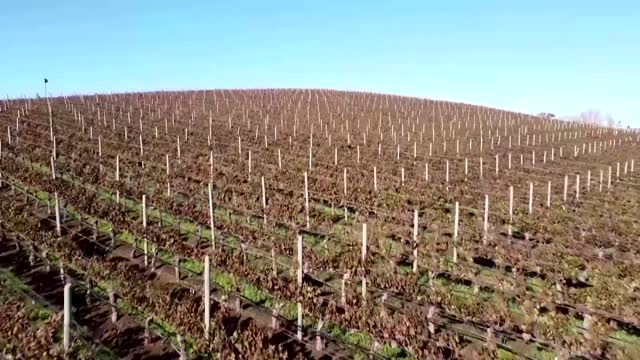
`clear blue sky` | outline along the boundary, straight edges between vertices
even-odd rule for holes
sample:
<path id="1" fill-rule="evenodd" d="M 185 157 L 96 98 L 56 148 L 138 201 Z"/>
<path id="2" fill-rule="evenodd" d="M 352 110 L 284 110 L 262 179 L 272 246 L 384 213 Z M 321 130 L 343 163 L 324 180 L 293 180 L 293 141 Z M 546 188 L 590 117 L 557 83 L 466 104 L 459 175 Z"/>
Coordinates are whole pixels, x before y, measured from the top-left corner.
<path id="1" fill-rule="evenodd" d="M 526 1 L 255 1 L 135 1 L 23 0 L 4 1 L 0 9 L 0 94 L 14 96 L 41 91 L 43 76 L 50 79 L 50 91 L 54 93 L 167 89 L 273 87 L 316 87 L 366 90 L 468 102 L 528 112 L 546 111 L 568 116 L 589 108 L 599 108 L 625 123 L 640 127 L 640 4 L 636 1 L 548 0 Z"/>

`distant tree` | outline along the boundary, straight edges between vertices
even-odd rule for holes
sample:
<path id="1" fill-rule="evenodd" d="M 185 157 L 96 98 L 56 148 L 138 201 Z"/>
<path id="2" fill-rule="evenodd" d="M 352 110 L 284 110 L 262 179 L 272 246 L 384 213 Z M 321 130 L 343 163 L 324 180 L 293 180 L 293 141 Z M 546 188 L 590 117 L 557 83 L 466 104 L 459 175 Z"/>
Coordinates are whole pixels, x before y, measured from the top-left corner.
<path id="1" fill-rule="evenodd" d="M 616 122 L 611 115 L 612 114 L 606 114 L 605 117 L 605 126 L 611 128 L 615 128 L 616 126 Z"/>
<path id="2" fill-rule="evenodd" d="M 581 122 L 594 125 L 598 125 L 602 126 L 604 122 L 601 114 L 599 110 L 591 109 L 590 109 L 580 113 L 577 117 L 577 120 Z"/>
<path id="3" fill-rule="evenodd" d="M 555 114 L 543 112 L 542 112 L 537 115 L 540 117 L 546 118 L 548 119 L 552 119 L 556 117 Z"/>
<path id="4" fill-rule="evenodd" d="M 610 113 L 603 114 L 598 110 L 594 109 L 590 109 L 580 113 L 574 120 L 585 123 L 593 125 L 612 128 L 616 128 L 616 122 L 613 118 Z"/>

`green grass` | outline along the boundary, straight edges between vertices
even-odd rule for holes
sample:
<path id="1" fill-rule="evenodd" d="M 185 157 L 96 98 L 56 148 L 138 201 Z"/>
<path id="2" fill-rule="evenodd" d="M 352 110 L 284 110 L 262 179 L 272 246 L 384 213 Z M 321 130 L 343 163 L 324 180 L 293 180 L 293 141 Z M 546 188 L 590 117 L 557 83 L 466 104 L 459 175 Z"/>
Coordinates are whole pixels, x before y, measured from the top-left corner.
<path id="1" fill-rule="evenodd" d="M 344 329 L 333 324 L 326 324 L 325 329 L 331 336 L 340 338 L 344 337 L 345 331 Z"/>
<path id="2" fill-rule="evenodd" d="M 329 235 L 334 237 L 339 238 L 346 236 L 348 231 L 350 227 L 344 224 L 338 223 L 339 224 L 334 224 L 332 227 Z"/>
<path id="3" fill-rule="evenodd" d="M 37 323 L 37 324 L 42 322 L 46 320 L 52 315 L 54 314 L 54 312 L 50 310 L 43 308 L 39 307 L 35 307 L 30 315 L 29 319 L 32 321 Z"/>
<path id="4" fill-rule="evenodd" d="M 402 253 L 402 244 L 399 243 L 393 239 L 388 237 L 384 237 L 379 240 L 380 244 L 380 246 L 383 250 L 386 256 L 396 256 Z"/>
<path id="5" fill-rule="evenodd" d="M 197 274 L 203 273 L 204 269 L 204 264 L 198 261 L 193 260 L 188 258 L 186 258 L 181 261 L 181 265 L 185 268 Z"/>
<path id="6" fill-rule="evenodd" d="M 17 297 L 30 292 L 32 289 L 25 284 L 9 270 L 0 269 L 0 280 L 3 284 L 3 290 L 0 294 L 0 300 L 5 301 L 9 300 L 13 300 Z"/>
<path id="7" fill-rule="evenodd" d="M 112 227 L 110 223 L 100 220 L 97 223 L 97 228 L 99 232 L 107 233 L 111 233 L 112 229 Z"/>
<path id="8" fill-rule="evenodd" d="M 245 283 L 243 283 L 241 287 L 242 291 L 242 295 L 254 302 L 254 303 L 261 304 L 266 307 L 271 308 L 273 304 L 273 298 L 269 294 L 265 292 L 253 285 Z"/>
<path id="9" fill-rule="evenodd" d="M 616 338 L 630 344 L 634 344 L 636 346 L 640 346 L 640 337 L 632 335 L 625 331 L 621 329 L 619 329 L 615 331 L 614 336 Z"/>
<path id="10" fill-rule="evenodd" d="M 517 360 L 517 356 L 512 353 L 506 350 L 502 349 L 497 349 L 497 358 L 503 360 Z"/>
<path id="11" fill-rule="evenodd" d="M 497 272 L 496 273 L 496 269 L 479 265 L 477 266 L 480 268 L 479 273 L 479 275 L 481 275 L 489 277 L 495 276 Z"/>
<path id="12" fill-rule="evenodd" d="M 536 359 L 545 360 L 552 360 L 556 359 L 556 355 L 552 352 L 548 350 L 542 349 L 534 344 L 532 344 L 530 349 L 529 354 Z"/>
<path id="13" fill-rule="evenodd" d="M 211 273 L 212 280 L 226 292 L 228 293 L 232 291 L 233 291 L 234 286 L 234 282 L 233 278 L 230 274 L 218 272 L 212 270 Z"/>
<path id="14" fill-rule="evenodd" d="M 508 299 L 507 302 L 509 310 L 514 316 L 523 316 L 524 314 L 517 303 L 512 299 Z"/>
<path id="15" fill-rule="evenodd" d="M 130 244 L 133 244 L 135 239 L 133 235 L 130 233 L 125 231 L 123 232 L 118 233 L 118 237 L 117 235 L 118 240 L 121 240 Z"/>
<path id="16" fill-rule="evenodd" d="M 407 352 L 400 348 L 388 345 L 383 345 L 379 351 L 378 350 L 378 354 L 384 357 L 392 359 L 407 359 L 411 357 L 407 354 Z"/>
<path id="17" fill-rule="evenodd" d="M 196 224 L 184 221 L 179 223 L 180 232 L 186 234 L 197 234 L 198 230 L 198 226 Z M 171 219 L 174 220 L 176 219 Z"/>
<path id="18" fill-rule="evenodd" d="M 288 228 L 283 226 L 277 226 L 274 231 L 280 237 L 286 237 L 288 234 Z"/>
<path id="19" fill-rule="evenodd" d="M 324 237 L 326 236 L 307 233 L 303 233 L 303 240 L 304 244 L 314 248 L 326 243 L 326 238 Z"/>
<path id="20" fill-rule="evenodd" d="M 412 265 L 398 265 L 395 267 L 397 272 L 404 275 L 410 274 L 413 272 L 413 268 Z"/>
<path id="21" fill-rule="evenodd" d="M 297 318 L 297 305 L 293 303 L 285 303 L 282 309 L 280 314 L 286 319 L 291 321 L 295 321 Z"/>
<path id="22" fill-rule="evenodd" d="M 349 331 L 344 334 L 344 340 L 352 344 L 360 346 L 366 349 L 370 349 L 373 343 L 373 341 L 370 335 L 364 332 L 358 331 Z"/>
<path id="23" fill-rule="evenodd" d="M 543 280 L 539 278 L 535 277 L 527 279 L 527 290 L 537 293 L 541 293 L 544 289 L 548 288 L 548 283 Z"/>
<path id="24" fill-rule="evenodd" d="M 568 331 L 568 333 L 570 333 L 574 335 L 579 335 L 584 331 L 582 330 L 583 322 L 575 317 L 571 317 L 567 319 L 565 326 Z"/>
<path id="25" fill-rule="evenodd" d="M 42 201 L 46 202 L 49 201 L 49 193 L 41 191 L 37 191 L 36 193 L 35 191 L 35 197 Z"/>
<path id="26" fill-rule="evenodd" d="M 321 204 L 313 207 L 319 209 L 321 214 L 331 217 L 331 216 L 335 216 L 337 213 L 338 208 L 335 207 L 335 205 L 332 212 L 332 208 Z"/>

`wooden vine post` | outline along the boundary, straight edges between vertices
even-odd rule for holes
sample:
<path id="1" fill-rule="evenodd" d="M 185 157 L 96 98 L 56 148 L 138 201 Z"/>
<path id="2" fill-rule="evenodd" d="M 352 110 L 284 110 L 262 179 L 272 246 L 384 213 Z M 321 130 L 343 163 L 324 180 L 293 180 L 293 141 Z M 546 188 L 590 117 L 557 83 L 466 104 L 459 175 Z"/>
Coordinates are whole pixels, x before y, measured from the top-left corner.
<path id="1" fill-rule="evenodd" d="M 302 341 L 303 318 L 303 312 L 302 303 L 298 301 L 297 306 L 297 337 L 298 341 Z"/>
<path id="2" fill-rule="evenodd" d="M 363 222 L 362 227 L 362 245 L 361 258 L 363 263 L 365 262 L 367 253 L 367 246 L 368 248 L 367 241 L 367 224 Z"/>
<path id="3" fill-rule="evenodd" d="M 508 234 L 510 238 L 512 235 L 513 214 L 513 186 L 509 186 L 509 221 Z"/>
<path id="4" fill-rule="evenodd" d="M 446 165 L 445 176 L 445 180 L 447 185 L 447 189 L 448 189 L 449 177 L 449 160 L 446 160 Z"/>
<path id="5" fill-rule="evenodd" d="M 119 155 L 116 155 L 116 174 L 115 178 L 116 181 L 120 181 L 120 166 Z"/>
<path id="6" fill-rule="evenodd" d="M 529 197 L 528 210 L 530 216 L 532 213 L 533 207 L 533 184 L 531 181 L 529 184 Z"/>
<path id="7" fill-rule="evenodd" d="M 362 262 L 363 270 L 365 269 L 366 258 L 368 249 L 367 236 L 367 224 L 363 222 L 362 227 Z M 362 292 L 363 302 L 366 303 L 367 301 L 367 282 L 366 273 L 363 271 L 362 286 Z"/>
<path id="8" fill-rule="evenodd" d="M 311 171 L 312 167 L 312 139 L 309 147 L 309 159 L 308 157 L 309 163 L 309 168 Z"/>
<path id="9" fill-rule="evenodd" d="M 468 158 L 465 157 L 465 165 L 464 169 L 465 181 L 467 181 L 468 173 Z"/>
<path id="10" fill-rule="evenodd" d="M 51 142 L 52 140 L 52 143 L 54 138 L 53 129 L 53 121 L 51 104 L 48 98 L 47 100 L 48 109 L 49 117 L 50 135 Z"/>
<path id="11" fill-rule="evenodd" d="M 210 296 L 211 291 L 210 288 L 210 258 L 207 254 L 204 261 L 204 273 L 203 277 L 204 285 L 204 318 L 205 338 L 209 339 L 210 333 L 210 326 L 211 322 L 210 307 L 211 303 Z"/>
<path id="12" fill-rule="evenodd" d="M 146 196 L 144 193 L 142 196 L 142 222 L 143 230 L 146 230 L 147 224 L 146 203 Z M 144 256 L 144 265 L 148 267 L 148 242 L 145 235 L 143 244 Z"/>
<path id="13" fill-rule="evenodd" d="M 346 308 L 347 304 L 346 289 L 346 282 L 350 279 L 350 274 L 348 270 L 343 276 L 341 283 L 341 304 L 343 308 Z"/>
<path id="14" fill-rule="evenodd" d="M 249 180 L 251 179 L 252 167 L 252 152 L 250 149 L 248 152 L 248 172 Z"/>
<path id="15" fill-rule="evenodd" d="M 416 273 L 418 272 L 418 209 L 414 210 L 413 225 L 413 272 Z"/>
<path id="16" fill-rule="evenodd" d="M 600 184 L 598 186 L 598 191 L 601 192 L 602 192 L 602 184 L 604 177 L 603 177 L 604 172 L 601 168 L 600 171 Z"/>
<path id="17" fill-rule="evenodd" d="M 71 284 L 67 283 L 64 287 L 63 312 L 63 345 L 65 352 L 68 352 L 70 348 L 71 338 L 70 330 L 71 318 Z"/>
<path id="18" fill-rule="evenodd" d="M 488 240 L 488 224 L 489 204 L 489 198 L 488 194 L 485 194 L 484 212 L 483 231 L 483 245 L 486 245 Z"/>
<path id="19" fill-rule="evenodd" d="M 267 223 L 266 204 L 266 199 L 265 180 L 263 175 L 261 178 L 261 180 L 262 198 L 263 218 L 263 223 L 265 224 Z"/>
<path id="20" fill-rule="evenodd" d="M 115 324 L 116 323 L 118 318 L 117 313 L 116 298 L 115 293 L 113 289 L 109 289 L 109 303 L 111 307 L 111 322 Z"/>
<path id="21" fill-rule="evenodd" d="M 53 180 L 57 179 L 56 178 L 55 163 L 53 156 L 50 157 L 51 171 L 51 175 Z"/>
<path id="22" fill-rule="evenodd" d="M 212 248 L 214 251 L 216 247 L 215 242 L 215 238 L 214 217 L 214 211 L 212 199 L 212 184 L 211 181 L 208 185 L 208 196 L 210 223 L 211 240 L 212 244 Z"/>
<path id="23" fill-rule="evenodd" d="M 343 198 L 344 214 L 344 220 L 347 221 L 348 214 L 347 205 L 347 170 L 345 167 L 343 170 L 343 194 L 344 200 Z"/>
<path id="24" fill-rule="evenodd" d="M 600 174 L 599 179 L 599 192 L 602 192 L 603 186 L 603 171 L 601 168 L 599 174 Z"/>
<path id="25" fill-rule="evenodd" d="M 57 236 L 61 236 L 61 232 L 60 213 L 59 200 L 58 193 L 54 191 L 55 201 L 55 210 L 56 228 L 56 232 Z"/>
<path id="26" fill-rule="evenodd" d="M 453 263 L 457 263 L 457 246 L 459 230 L 459 202 L 456 201 L 455 205 L 454 224 L 454 237 L 453 242 L 454 240 L 453 255 Z"/>
<path id="27" fill-rule="evenodd" d="M 374 180 L 374 191 L 378 192 L 376 191 L 378 190 L 377 183 L 377 170 L 376 166 L 374 166 L 373 170 Z"/>
<path id="28" fill-rule="evenodd" d="M 177 154 L 178 162 L 180 165 L 181 161 L 181 155 L 180 142 L 180 138 L 179 134 L 176 138 L 177 148 Z"/>
<path id="29" fill-rule="evenodd" d="M 297 274 L 297 280 L 298 286 L 301 290 L 302 289 L 303 283 L 303 275 L 304 267 L 303 269 L 304 264 L 303 259 L 303 237 L 301 234 L 297 234 L 297 261 L 298 265 Z"/>
<path id="30" fill-rule="evenodd" d="M 305 170 L 304 175 L 304 188 L 305 206 L 305 210 L 306 230 L 310 229 L 309 210 L 309 201 L 308 180 L 308 174 Z"/>

